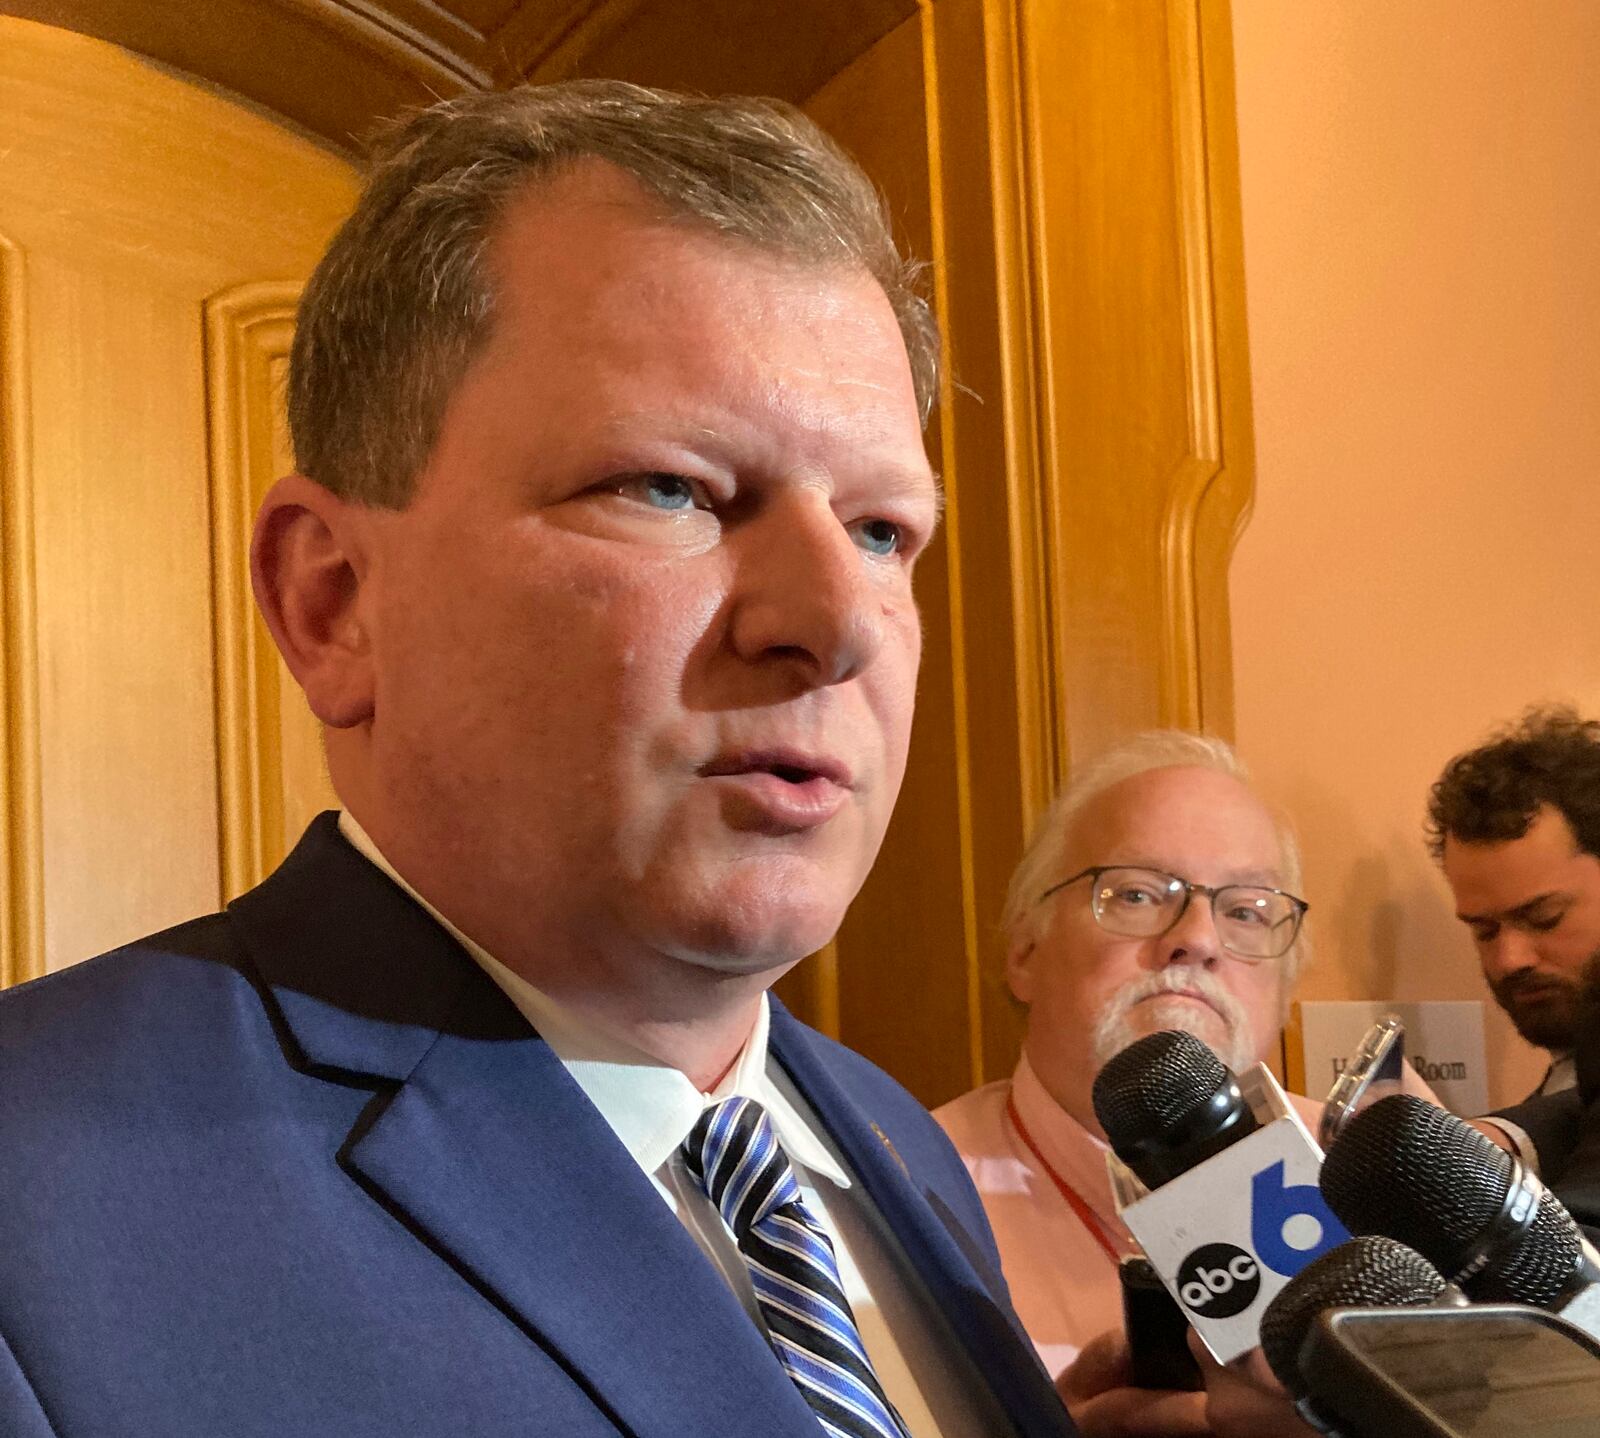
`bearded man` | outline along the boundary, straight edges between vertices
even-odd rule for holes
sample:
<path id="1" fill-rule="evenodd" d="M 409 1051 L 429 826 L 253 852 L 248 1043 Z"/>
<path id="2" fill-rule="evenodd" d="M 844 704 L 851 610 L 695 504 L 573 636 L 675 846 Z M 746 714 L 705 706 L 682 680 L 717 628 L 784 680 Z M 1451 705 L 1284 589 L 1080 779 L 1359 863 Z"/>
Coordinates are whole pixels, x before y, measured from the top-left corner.
<path id="1" fill-rule="evenodd" d="M 1451 888 L 1459 920 L 1470 930 L 1486 982 L 1524 1040 L 1550 1053 L 1550 1066 L 1536 1093 L 1550 1096 L 1577 1084 L 1574 1050 L 1582 1027 L 1584 971 L 1600 968 L 1600 721 L 1586 720 L 1571 708 L 1531 708 L 1520 721 L 1451 760 L 1430 792 L 1428 840 Z"/>
<path id="2" fill-rule="evenodd" d="M 1048 1370 L 1058 1375 L 1093 1336 L 1122 1324 L 1117 1262 L 1133 1243 L 1116 1212 L 1105 1167 L 1106 1144 L 1090 1103 L 1093 1078 L 1108 1059 L 1139 1037 L 1167 1028 L 1191 1031 L 1237 1071 L 1260 1060 L 1276 1042 L 1296 972 L 1304 958 L 1300 861 L 1294 837 L 1251 790 L 1239 760 L 1223 741 L 1173 732 L 1140 735 L 1087 766 L 1046 812 L 1012 880 L 1005 914 L 1008 986 L 1029 1013 L 1022 1055 L 1012 1077 L 966 1094 L 936 1112 L 976 1182 L 996 1234 L 1016 1307 Z"/>

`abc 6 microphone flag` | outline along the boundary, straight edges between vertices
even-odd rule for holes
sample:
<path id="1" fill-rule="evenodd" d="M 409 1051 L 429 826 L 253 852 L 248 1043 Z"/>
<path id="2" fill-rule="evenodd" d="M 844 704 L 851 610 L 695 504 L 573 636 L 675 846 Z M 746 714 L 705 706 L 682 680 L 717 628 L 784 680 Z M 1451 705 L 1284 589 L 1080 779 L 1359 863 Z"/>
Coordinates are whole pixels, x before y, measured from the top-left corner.
<path id="1" fill-rule="evenodd" d="M 1239 1084 L 1261 1127 L 1150 1193 L 1118 1159 L 1109 1157 L 1115 1192 L 1142 1195 L 1122 1208 L 1122 1218 L 1214 1357 L 1224 1364 L 1258 1346 L 1260 1318 L 1268 1303 L 1297 1272 L 1350 1236 L 1324 1200 L 1318 1186 L 1322 1154 L 1267 1069 L 1257 1066 L 1238 1075 Z"/>

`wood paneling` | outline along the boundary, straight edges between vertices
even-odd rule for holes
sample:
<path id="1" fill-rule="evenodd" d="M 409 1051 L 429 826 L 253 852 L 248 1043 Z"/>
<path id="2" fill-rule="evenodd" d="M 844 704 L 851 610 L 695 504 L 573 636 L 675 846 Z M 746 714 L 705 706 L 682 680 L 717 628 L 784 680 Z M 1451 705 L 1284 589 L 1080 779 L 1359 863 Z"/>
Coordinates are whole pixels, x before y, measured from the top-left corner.
<path id="1" fill-rule="evenodd" d="M 877 1059 L 931 1103 L 1009 1069 L 1020 1022 L 998 979 L 1002 895 L 1029 826 L 1077 759 L 1132 730 L 1160 724 L 1231 728 L 1226 570 L 1252 489 L 1227 9 L 1219 0 L 875 0 L 773 7 L 755 0 L 637 0 L 364 4 L 303 0 L 201 7 L 175 28 L 163 7 L 65 0 L 66 17 L 235 88 L 340 142 L 404 102 L 524 76 L 606 73 L 648 82 L 776 93 L 804 103 L 880 181 L 910 248 L 933 259 L 929 280 L 947 341 L 948 374 L 929 442 L 947 484 L 947 523 L 917 573 L 927 644 L 907 786 L 878 865 L 834 945 L 786 980 L 782 991 L 802 1015 Z M 147 862 L 150 897 L 127 903 L 127 932 L 155 913 L 204 907 L 269 868 L 324 792 L 315 734 L 243 596 L 244 527 L 259 491 L 287 461 L 276 398 L 292 293 L 349 193 L 320 172 L 305 203 L 310 149 L 268 123 L 125 57 L 92 57 L 115 76 L 57 96 L 69 38 L 7 74 L 26 147 L 50 140 L 28 118 L 57 104 L 80 121 L 51 140 L 55 203 L 30 212 L 48 257 L 29 278 L 32 325 L 65 326 L 59 354 L 29 354 L 29 382 L 61 407 L 34 448 L 49 458 L 49 500 L 36 514 L 46 932 L 52 963 L 89 951 L 55 876 L 84 901 L 114 856 L 78 826 L 96 821 L 85 789 L 52 754 L 100 753 L 98 823 L 154 785 L 162 833 L 209 826 L 205 865 L 189 849 Z M 170 651 L 152 673 L 115 653 L 159 628 Z M 157 690 L 179 709 L 156 748 L 125 730 L 149 722 Z M 6 914 L 28 908 L 14 874 L 25 845 L 8 848 Z M 161 352 L 162 387 L 133 384 L 141 349 Z M 8 616 L 7 676 L 31 664 Z M 162 433 L 136 440 L 135 411 Z M 144 517 L 159 493 L 162 525 Z"/>
<path id="2" fill-rule="evenodd" d="M 910 247 L 935 259 L 931 279 L 947 342 L 948 376 L 931 442 L 949 499 L 943 539 L 917 571 L 927 642 L 908 784 L 878 864 L 836 941 L 833 967 L 790 985 L 800 1005 L 834 996 L 840 1034 L 933 1103 L 1006 1070 L 1014 1063 L 1021 1018 L 1000 980 L 999 910 L 1028 828 L 1077 758 L 1142 727 L 1176 725 L 1227 733 L 1231 725 L 1226 566 L 1249 503 L 1251 463 L 1226 7 L 1187 0 L 1158 5 L 933 0 L 807 103 L 885 187 Z"/>
<path id="3" fill-rule="evenodd" d="M 320 730 L 273 643 L 251 595 L 248 558 L 254 515 L 270 484 L 294 467 L 285 414 L 285 383 L 299 284 L 254 282 L 209 298 L 205 306 L 207 405 L 210 481 L 221 891 L 229 899 L 260 882 L 291 848 L 316 812 L 337 805 L 323 760 Z"/>
<path id="4" fill-rule="evenodd" d="M 368 0 L 208 0 L 203 4 L 152 4 L 147 0 L 0 0 L 0 12 L 96 36 L 226 88 L 282 116 L 342 150 L 355 150 L 377 122 L 465 90 L 577 75 L 605 75 L 716 92 L 738 90 L 803 100 L 915 10 L 914 0 L 793 0 L 778 6 L 767 0 Z"/>
<path id="5" fill-rule="evenodd" d="M 1144 5 L 1033 2 L 1022 7 L 1023 100 L 1044 418 L 1059 731 L 1065 756 L 1090 753 L 1131 730 L 1157 722 L 1226 733 L 1231 727 L 1224 572 L 1248 506 L 1252 472 L 1226 6 L 1190 0 Z"/>
<path id="6" fill-rule="evenodd" d="M 960 723 L 951 540 L 946 526 L 917 565 L 916 594 L 924 631 L 924 661 L 906 782 L 879 859 L 813 983 L 826 983 L 837 1030 L 854 1047 L 892 1065 L 897 1076 L 917 1093 L 959 1092 L 971 1069 L 966 1038 L 970 1026 L 966 974 L 975 957 L 967 947 L 966 837 L 961 800 L 965 756 Z M 933 242 L 922 19 L 916 16 L 893 31 L 807 102 L 808 113 L 853 151 L 888 197 L 900 241 L 913 254 L 932 255 Z M 943 464 L 937 419 L 927 436 L 936 469 Z M 959 478 L 946 474 L 947 498 L 952 504 Z"/>
<path id="7" fill-rule="evenodd" d="M 963 1046 L 967 1082 L 930 1097 L 931 1102 L 1009 1070 L 1015 1060 L 1022 1018 L 1000 979 L 1003 944 L 998 924 L 1006 887 L 1031 822 L 1055 790 L 1060 756 L 1056 732 L 1045 470 L 1040 453 L 1033 264 L 1025 223 L 1027 212 L 1017 16 L 1011 4 L 933 4 L 924 30 L 934 199 L 935 285 L 948 349 L 940 433 L 943 468 L 952 477 L 948 524 L 954 594 L 953 653 L 959 657 L 956 691 L 962 728 L 966 969 L 962 976 L 970 1019 Z"/>
<path id="8" fill-rule="evenodd" d="M 854 67 L 881 38 L 916 12 L 910 0 L 854 0 L 848 5 L 811 0 L 775 5 L 768 0 L 655 0 L 627 7 L 626 21 L 577 31 L 577 43 L 565 43 L 522 72 L 537 81 L 575 75 L 621 76 L 639 82 L 716 93 L 768 94 L 800 102 Z"/>
<path id="9" fill-rule="evenodd" d="M 0 168 L 0 228 L 14 245 L 5 272 L 5 587 L 0 627 L 6 643 L 6 785 L 20 797 L 8 807 L 5 967 L 13 977 L 61 966 L 216 905 L 222 896 L 213 580 L 212 492 L 208 474 L 207 300 L 251 282 L 275 282 L 280 331 L 257 361 L 282 350 L 283 301 L 311 266 L 354 195 L 350 168 L 281 126 L 83 35 L 0 18 L 0 110 L 7 114 L 6 165 Z M 267 435 L 264 464 L 285 463 L 285 447 L 257 422 L 250 433 Z"/>
<path id="10" fill-rule="evenodd" d="M 44 968 L 42 871 L 40 854 L 38 680 L 34 625 L 31 447 L 28 435 L 30 408 L 24 359 L 28 349 L 25 267 L 21 249 L 0 233 L 0 987 L 40 975 Z"/>

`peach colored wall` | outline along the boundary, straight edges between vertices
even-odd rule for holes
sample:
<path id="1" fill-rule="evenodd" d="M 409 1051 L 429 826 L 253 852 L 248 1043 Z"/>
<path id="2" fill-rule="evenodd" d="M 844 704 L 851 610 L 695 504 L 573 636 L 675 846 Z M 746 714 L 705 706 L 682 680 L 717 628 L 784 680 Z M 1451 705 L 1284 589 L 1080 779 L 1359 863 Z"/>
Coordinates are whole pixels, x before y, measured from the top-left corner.
<path id="1" fill-rule="evenodd" d="M 1293 814 L 1303 834 L 1319 954 L 1301 992 L 1308 997 L 1484 997 L 1472 950 L 1420 839 L 1425 791 L 1447 757 L 1532 700 L 1562 697 L 1600 714 L 1600 172 L 1600 4 L 1592 0 L 1234 0 L 1245 255 L 1258 469 L 1256 508 L 1231 570 L 1239 744 L 1267 791 Z M 1520 1098 L 1542 1072 L 1543 1058 L 1520 1043 L 1490 1003 L 1491 1098 Z"/>

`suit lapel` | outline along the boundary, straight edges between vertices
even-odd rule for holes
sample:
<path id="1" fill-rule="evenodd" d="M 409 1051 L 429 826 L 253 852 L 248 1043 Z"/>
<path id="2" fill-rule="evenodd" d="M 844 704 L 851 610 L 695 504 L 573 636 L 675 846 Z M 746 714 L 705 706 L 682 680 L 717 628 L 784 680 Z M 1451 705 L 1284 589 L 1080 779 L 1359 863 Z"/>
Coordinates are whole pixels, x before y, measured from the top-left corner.
<path id="1" fill-rule="evenodd" d="M 949 1324 L 959 1348 L 969 1355 L 1020 1434 L 1065 1434 L 1073 1431 L 1013 1312 L 999 1304 L 956 1237 L 958 1219 L 941 1217 L 942 1203 L 923 1189 L 879 1126 L 838 1086 L 821 1057 L 811 1035 L 774 1000 L 771 1033 L 773 1050 L 836 1144 L 899 1242 L 906 1259 L 926 1287 L 932 1309 Z"/>
<path id="2" fill-rule="evenodd" d="M 568 1365 L 621 1426 L 641 1438 L 762 1433 L 815 1438 L 815 1421 L 730 1290 L 548 1047 L 527 1031 L 520 1040 L 489 1042 L 445 1031 L 381 1115 L 349 1148 L 345 1160 L 434 1247 Z"/>
<path id="3" fill-rule="evenodd" d="M 740 1304 L 554 1054 L 489 978 L 420 907 L 345 843 L 325 814 L 278 873 L 230 909 L 290 1058 L 304 1071 L 372 1085 L 378 1095 L 352 1133 L 334 1135 L 341 1163 L 418 1238 L 563 1364 L 618 1426 L 639 1438 L 742 1438 L 750 1433 L 815 1438 L 816 1422 Z"/>

